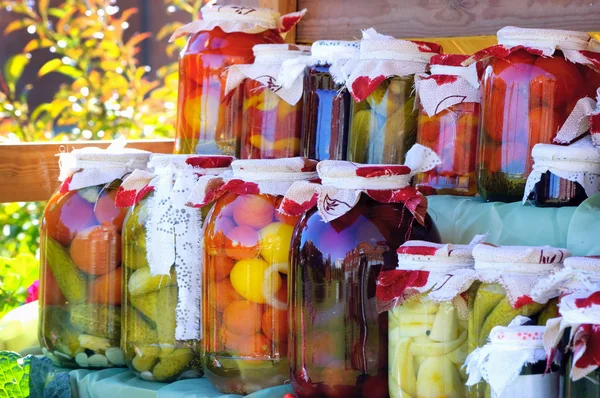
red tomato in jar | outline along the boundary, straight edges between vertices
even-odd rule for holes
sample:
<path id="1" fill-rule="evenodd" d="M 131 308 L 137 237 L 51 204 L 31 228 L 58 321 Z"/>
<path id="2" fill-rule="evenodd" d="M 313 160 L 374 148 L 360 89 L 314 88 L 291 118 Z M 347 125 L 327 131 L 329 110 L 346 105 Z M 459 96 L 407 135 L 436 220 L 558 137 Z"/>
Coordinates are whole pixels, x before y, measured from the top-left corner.
<path id="1" fill-rule="evenodd" d="M 89 283 L 88 294 L 88 302 L 93 304 L 116 305 L 120 305 L 122 300 L 122 271 L 121 267 L 118 267 L 110 272 L 98 277 Z"/>
<path id="2" fill-rule="evenodd" d="M 113 270 L 120 264 L 121 258 L 121 238 L 116 228 L 112 224 L 106 223 L 105 224 L 87 229 L 79 233 L 73 240 L 70 247 L 69 252 L 74 263 L 81 271 L 91 275 L 103 275 Z"/>
<path id="3" fill-rule="evenodd" d="M 584 89 L 582 95 L 579 95 L 578 98 L 588 97 L 592 98 L 596 98 L 598 88 L 600 88 L 600 73 L 593 69 L 587 66 L 582 65 L 578 65 L 580 71 L 582 75 L 583 81 L 583 87 Z"/>
<path id="4" fill-rule="evenodd" d="M 536 57 L 524 50 L 518 50 L 503 58 L 495 58 L 490 62 L 494 75 L 499 77 L 503 80 L 510 86 L 514 84 L 523 84 L 528 85 L 529 83 L 531 67 L 536 62 Z"/>
<path id="5" fill-rule="evenodd" d="M 564 121 L 560 114 L 555 110 L 549 107 L 538 107 L 530 111 L 529 118 L 529 141 L 531 149 L 536 143 L 544 143 L 549 144 L 556 135 L 560 126 Z"/>
<path id="6" fill-rule="evenodd" d="M 543 106 L 554 108 L 558 108 L 574 100 L 576 95 L 580 95 L 583 88 L 583 79 L 576 65 L 566 60 L 560 56 L 552 57 L 538 57 L 533 65 L 531 72 L 530 92 L 532 105 Z"/>
<path id="7" fill-rule="evenodd" d="M 94 212 L 94 204 L 88 201 L 79 195 L 77 191 L 71 191 L 63 194 L 59 193 L 52 196 L 45 209 L 42 224 L 50 237 L 56 240 L 64 246 L 68 246 L 77 233 L 85 229 L 97 224 L 96 218 Z"/>
<path id="8" fill-rule="evenodd" d="M 428 142 L 434 142 L 437 140 L 440 130 L 439 115 L 429 116 L 423 110 L 418 117 L 418 129 L 417 134 L 419 143 Z"/>
<path id="9" fill-rule="evenodd" d="M 115 205 L 115 198 L 117 191 L 116 189 L 109 189 L 101 192 L 95 205 L 94 212 L 97 220 L 100 224 L 107 222 L 113 224 L 120 233 L 127 211 L 127 208 L 117 208 Z"/>
<path id="10" fill-rule="evenodd" d="M 57 282 L 50 269 L 47 265 L 41 264 L 45 267 L 43 271 L 43 276 L 41 279 L 39 296 L 41 298 L 43 305 L 62 305 L 66 303 L 66 299 L 57 283 Z M 43 247 L 41 250 L 43 251 Z"/>

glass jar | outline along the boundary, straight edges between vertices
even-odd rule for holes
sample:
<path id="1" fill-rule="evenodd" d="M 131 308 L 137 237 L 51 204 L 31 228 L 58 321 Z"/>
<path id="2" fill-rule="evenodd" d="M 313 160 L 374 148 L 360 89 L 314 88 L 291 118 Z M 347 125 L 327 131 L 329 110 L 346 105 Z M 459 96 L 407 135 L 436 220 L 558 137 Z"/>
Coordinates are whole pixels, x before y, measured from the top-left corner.
<path id="1" fill-rule="evenodd" d="M 130 208 L 124 223 L 123 234 L 123 305 L 121 346 L 128 366 L 139 377 L 145 380 L 167 382 L 185 378 L 198 377 L 203 374 L 200 353 L 202 291 L 202 249 L 199 244 L 202 233 L 202 222 L 210 207 L 194 208 L 186 206 L 190 192 L 200 175 L 221 173 L 227 170 L 233 158 L 224 156 L 153 155 L 149 163 L 153 173 L 147 176 L 142 186 L 138 187 L 136 197 L 137 203 Z M 129 186 L 140 180 L 140 176 L 132 176 L 131 180 L 126 180 L 123 185 L 127 189 L 136 189 Z"/>
<path id="2" fill-rule="evenodd" d="M 191 33 L 190 37 L 180 56 L 179 70 L 178 111 L 175 145 L 175 153 L 188 154 L 195 153 L 239 156 L 243 106 L 242 93 L 239 89 L 227 95 L 225 89 L 228 69 L 231 65 L 252 63 L 254 59 L 252 49 L 254 45 L 266 43 L 285 43 L 277 27 L 280 15 L 274 10 L 235 6 L 222 6 L 216 7 L 206 6 L 202 8 L 202 21 L 196 21 L 191 25 L 185 25 L 175 37 Z M 286 24 L 286 29 L 291 29 L 303 15 L 300 13 Z"/>
<path id="3" fill-rule="evenodd" d="M 567 350 L 563 359 L 565 371 L 563 375 L 564 388 L 563 393 L 564 398 L 577 398 L 581 397 L 598 398 L 600 397 L 600 368 L 598 368 L 581 379 L 574 382 L 570 376 L 570 371 L 573 366 L 573 355 L 571 350 Z"/>
<path id="4" fill-rule="evenodd" d="M 288 308 L 287 301 L 290 242 L 297 218 L 281 215 L 277 210 L 283 194 L 291 182 L 314 176 L 315 162 L 309 162 L 301 158 L 249 161 L 239 160 L 232 164 L 234 172 L 233 179 L 227 182 L 223 189 L 232 188 L 217 200 L 208 217 L 204 236 L 205 256 L 203 302 L 208 304 L 203 306 L 204 368 L 206 377 L 223 393 L 248 394 L 266 388 L 283 384 L 289 377 L 288 352 Z M 239 178 L 242 174 L 246 177 L 254 176 L 252 185 L 261 193 L 246 194 L 244 189 L 234 189 L 238 184 L 242 185 L 249 181 Z"/>
<path id="5" fill-rule="evenodd" d="M 103 150 L 96 148 L 85 148 L 60 155 L 62 184 L 60 189 L 54 193 L 48 202 L 41 221 L 40 242 L 40 296 L 39 339 L 44 354 L 50 358 L 56 366 L 74 368 L 105 368 L 126 365 L 119 347 L 121 327 L 121 292 L 122 286 L 121 247 L 121 235 L 125 211 L 116 207 L 114 201 L 123 176 L 138 168 L 145 168 L 149 153 L 140 151 L 127 151 Z"/>
<path id="6" fill-rule="evenodd" d="M 363 38 L 360 44 L 360 59 L 353 68 L 346 83 L 355 101 L 351 104 L 350 128 L 347 160 L 359 163 L 378 164 L 403 164 L 406 153 L 416 141 L 417 121 L 417 112 L 414 107 L 415 95 L 413 87 L 415 74 L 426 72 L 430 58 L 442 50 L 439 46 L 431 43 L 396 40 L 388 36 L 379 35 L 371 29 L 363 32 Z"/>
<path id="7" fill-rule="evenodd" d="M 344 81 L 342 74 L 339 70 L 350 58 L 357 57 L 359 42 L 329 41 L 316 41 L 312 46 L 311 50 L 314 63 L 307 68 L 304 80 L 304 106 L 302 136 L 302 148 L 305 157 L 318 160 L 345 160 L 347 153 L 351 98 Z M 337 73 L 331 70 L 332 64 Z"/>
<path id="8" fill-rule="evenodd" d="M 479 193 L 484 200 L 511 202 L 521 200 L 525 187 L 525 182 L 532 169 L 533 162 L 529 154 L 536 143 L 550 144 L 573 109 L 577 101 L 598 88 L 600 81 L 597 72 L 573 59 L 573 51 L 563 52 L 559 48 L 575 48 L 583 46 L 580 50 L 588 50 L 587 42 L 591 39 L 587 33 L 515 28 L 509 27 L 498 31 L 498 40 L 505 50 L 497 52 L 492 49 L 482 50 L 487 58 L 482 84 L 482 122 L 480 126 L 477 180 Z M 541 39 L 558 38 L 559 46 L 554 41 L 543 49 L 557 49 L 552 56 L 541 55 L 542 48 L 528 47 Z M 520 42 L 521 46 L 516 46 L 515 41 Z"/>
<path id="9" fill-rule="evenodd" d="M 427 193 L 473 196 L 477 193 L 475 178 L 476 154 L 480 107 L 480 97 L 475 69 L 460 66 L 469 56 L 448 54 L 431 57 L 431 75 L 417 75 L 416 84 L 419 100 L 419 111 L 417 129 L 417 142 L 434 150 L 440 157 L 442 163 L 428 172 L 418 174 L 416 179 L 417 187 Z"/>

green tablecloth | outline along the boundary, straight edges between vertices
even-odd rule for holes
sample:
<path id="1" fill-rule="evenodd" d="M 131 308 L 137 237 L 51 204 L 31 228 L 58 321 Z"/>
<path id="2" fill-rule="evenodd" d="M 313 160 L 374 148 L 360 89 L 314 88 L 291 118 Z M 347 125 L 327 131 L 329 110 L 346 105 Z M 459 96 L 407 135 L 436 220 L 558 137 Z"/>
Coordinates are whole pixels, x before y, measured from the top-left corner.
<path id="1" fill-rule="evenodd" d="M 519 203 L 485 203 L 477 198 L 467 198 L 448 196 L 437 196 L 429 197 L 429 212 L 439 229 L 444 242 L 460 243 L 467 244 L 475 234 L 489 233 L 488 242 L 503 245 L 548 245 L 567 248 L 575 255 L 585 255 L 600 254 L 600 193 L 578 207 L 550 208 L 538 208 L 530 206 L 523 206 Z M 86 398 L 108 397 L 113 398 L 175 398 L 188 397 L 192 398 L 239 397 L 238 395 L 222 395 L 205 379 L 186 380 L 168 384 L 144 381 L 136 378 L 132 372 L 122 369 L 108 369 L 99 371 L 77 370 L 70 372 L 72 384 L 79 397 Z M 284 394 L 293 391 L 289 386 L 281 386 L 262 391 L 248 396 L 254 398 L 281 398 Z"/>

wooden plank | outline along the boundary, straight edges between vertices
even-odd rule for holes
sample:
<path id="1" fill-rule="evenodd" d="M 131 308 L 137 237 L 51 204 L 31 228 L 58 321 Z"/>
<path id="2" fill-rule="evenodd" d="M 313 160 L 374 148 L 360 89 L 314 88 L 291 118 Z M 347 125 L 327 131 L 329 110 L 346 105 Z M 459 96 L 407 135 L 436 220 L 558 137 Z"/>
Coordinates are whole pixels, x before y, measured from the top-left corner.
<path id="1" fill-rule="evenodd" d="M 580 0 L 469 0 L 368 0 L 298 0 L 298 9 L 308 8 L 308 13 L 298 26 L 297 40 L 301 43 L 309 43 L 321 39 L 334 39 L 349 40 L 361 37 L 361 29 L 374 27 L 381 33 L 399 38 L 418 37 L 437 37 L 493 35 L 501 28 L 508 25 L 535 28 L 569 29 L 583 31 L 600 31 L 600 1 Z"/>
<path id="2" fill-rule="evenodd" d="M 296 0 L 258 0 L 258 7 L 263 8 L 269 8 L 274 10 L 278 12 L 282 15 L 289 13 L 294 12 L 298 10 Z M 289 43 L 295 43 L 296 41 L 297 28 L 294 28 L 286 34 L 285 40 Z M 244 1 L 244 4 L 249 3 L 248 1 Z"/>
<path id="3" fill-rule="evenodd" d="M 24 143 L 0 145 L 0 198 L 0 202 L 16 202 L 39 201 L 47 200 L 59 185 L 58 177 L 59 171 L 57 153 L 87 146 L 93 146 L 107 148 L 111 141 L 76 141 L 72 142 Z M 156 153 L 173 153 L 174 140 L 141 140 L 139 141 L 129 141 L 127 147 L 150 151 Z"/>

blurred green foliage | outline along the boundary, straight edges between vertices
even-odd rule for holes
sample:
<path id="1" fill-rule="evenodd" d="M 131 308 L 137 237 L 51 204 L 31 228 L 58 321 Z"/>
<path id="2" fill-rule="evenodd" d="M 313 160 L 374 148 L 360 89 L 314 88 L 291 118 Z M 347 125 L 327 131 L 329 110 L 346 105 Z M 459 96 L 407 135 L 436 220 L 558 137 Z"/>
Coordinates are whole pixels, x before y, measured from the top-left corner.
<path id="1" fill-rule="evenodd" d="M 42 141 L 94 140 L 113 139 L 122 136 L 133 139 L 165 137 L 173 137 L 176 113 L 178 78 L 177 63 L 172 60 L 185 43 L 185 38 L 179 39 L 167 46 L 166 64 L 152 73 L 150 66 L 139 65 L 138 56 L 141 42 L 150 38 L 150 33 L 125 34 L 131 17 L 139 11 L 134 8 L 120 9 L 118 0 L 65 0 L 53 7 L 49 0 L 0 0 L 0 7 L 19 17 L 4 28 L 4 36 L 24 29 L 32 36 L 21 52 L 10 57 L 0 68 L 0 143 Z M 0 204 L 0 300 L 0 313 L 24 302 L 32 275 L 37 275 L 38 264 L 36 258 L 39 245 L 39 224 L 46 202 Z M 26 67 L 41 52 L 54 54 L 53 58 L 40 67 L 37 73 L 38 78 L 57 73 L 67 77 L 68 83 L 62 84 L 55 93 L 51 101 L 30 109 L 28 99 L 32 85 L 19 85 Z M 162 0 L 169 13 L 178 10 L 188 13 L 190 21 L 198 17 L 203 0 Z M 169 23 L 158 32 L 156 40 L 164 40 L 183 23 Z M 13 275 L 15 271 L 24 274 Z"/>

